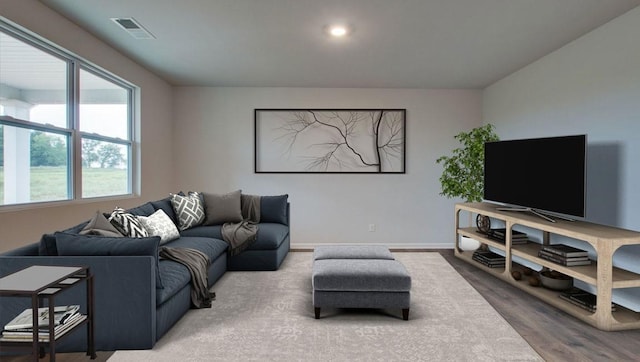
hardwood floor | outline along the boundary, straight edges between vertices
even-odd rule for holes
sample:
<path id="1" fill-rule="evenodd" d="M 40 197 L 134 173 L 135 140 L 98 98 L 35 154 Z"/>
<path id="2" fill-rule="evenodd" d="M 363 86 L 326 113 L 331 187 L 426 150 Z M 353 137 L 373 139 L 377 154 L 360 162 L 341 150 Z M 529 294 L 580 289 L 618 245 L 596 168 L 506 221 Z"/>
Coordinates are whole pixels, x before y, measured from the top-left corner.
<path id="1" fill-rule="evenodd" d="M 561 311 L 469 264 L 455 257 L 452 250 L 438 250 L 449 263 L 504 317 L 525 340 L 547 361 L 640 361 L 640 330 L 608 332 L 601 331 Z"/>
<path id="2" fill-rule="evenodd" d="M 439 252 L 515 329 L 546 361 L 640 361 L 640 330 L 611 332 L 600 331 L 516 288 L 455 257 L 452 250 L 410 250 L 418 252 Z M 61 362 L 69 362 L 90 361 L 84 353 L 57 354 L 57 360 Z M 30 356 L 0 358 L 1 361 L 16 362 L 31 361 Z M 98 352 L 98 362 L 106 361 L 114 352 Z M 49 360 L 47 355 L 41 362 Z"/>

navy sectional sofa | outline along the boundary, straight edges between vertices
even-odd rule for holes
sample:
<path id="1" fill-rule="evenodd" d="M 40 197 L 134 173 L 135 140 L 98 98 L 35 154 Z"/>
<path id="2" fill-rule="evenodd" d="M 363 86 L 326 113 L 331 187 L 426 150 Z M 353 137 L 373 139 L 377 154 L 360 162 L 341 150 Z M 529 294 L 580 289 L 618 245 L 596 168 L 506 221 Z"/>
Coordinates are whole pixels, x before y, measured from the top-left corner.
<path id="1" fill-rule="evenodd" d="M 122 349 L 149 349 L 191 308 L 191 296 L 190 273 L 185 266 L 177 262 L 158 258 L 157 252 L 159 237 L 156 241 L 156 251 L 116 255 L 108 251 L 97 251 L 95 255 L 56 255 L 56 233 L 43 236 L 41 241 L 10 251 L 0 255 L 0 277 L 32 265 L 43 265 L 88 266 L 94 275 L 95 341 L 97 350 L 108 351 Z M 163 245 L 178 248 L 193 248 L 206 254 L 211 262 L 208 271 L 208 283 L 211 288 L 226 271 L 258 271 L 277 270 L 288 253 L 290 244 L 289 227 L 289 204 L 285 195 L 278 197 L 263 197 L 261 204 L 261 220 L 258 226 L 257 240 L 246 250 L 235 256 L 228 256 L 228 244 L 222 240 L 220 225 L 194 227 L 180 232 L 179 238 Z M 0 326 L 4 325 L 17 314 L 29 306 L 29 298 L 1 297 L 0 302 Z M 84 328 L 80 328 L 56 344 L 57 352 L 86 351 L 86 334 Z M 133 214 L 147 216 L 161 209 L 176 222 L 169 198 L 143 204 L 127 211 Z M 79 304 L 86 300 L 85 287 L 73 287 L 56 298 L 56 305 Z M 58 238 L 72 239 L 86 237 L 78 234 L 88 222 L 84 222 L 57 235 Z M 212 307 L 215 313 L 215 300 Z"/>

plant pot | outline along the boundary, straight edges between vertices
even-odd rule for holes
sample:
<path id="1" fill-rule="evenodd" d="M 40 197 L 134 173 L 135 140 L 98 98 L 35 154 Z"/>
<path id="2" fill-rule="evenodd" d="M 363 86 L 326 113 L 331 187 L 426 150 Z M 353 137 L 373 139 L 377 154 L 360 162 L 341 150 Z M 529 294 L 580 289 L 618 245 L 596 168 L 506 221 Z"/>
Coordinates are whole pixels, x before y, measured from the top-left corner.
<path id="1" fill-rule="evenodd" d="M 465 251 L 474 251 L 478 249 L 481 245 L 481 243 L 477 240 L 464 236 L 461 235 L 458 247 L 462 250 Z"/>

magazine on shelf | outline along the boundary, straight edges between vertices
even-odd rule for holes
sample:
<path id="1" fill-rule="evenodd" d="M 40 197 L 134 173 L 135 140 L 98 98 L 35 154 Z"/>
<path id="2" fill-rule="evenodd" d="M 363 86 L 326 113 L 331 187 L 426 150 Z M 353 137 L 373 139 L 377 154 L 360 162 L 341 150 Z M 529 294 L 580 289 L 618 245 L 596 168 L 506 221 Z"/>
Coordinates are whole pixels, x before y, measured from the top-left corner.
<path id="1" fill-rule="evenodd" d="M 24 330 L 18 331 L 8 330 L 4 330 L 0 336 L 0 341 L 11 342 L 31 342 L 33 339 L 33 330 Z M 65 324 L 57 326 L 54 332 L 54 339 L 56 339 L 67 333 L 82 322 L 86 320 L 87 316 L 78 313 L 67 322 Z M 38 332 L 38 342 L 49 342 L 50 338 L 48 330 L 44 331 L 41 328 Z"/>
<path id="2" fill-rule="evenodd" d="M 589 255 L 587 251 L 563 244 L 552 244 L 550 245 L 543 245 L 542 250 L 552 253 L 556 254 L 563 257 L 585 257 Z"/>
<path id="3" fill-rule="evenodd" d="M 29 329 L 33 328 L 32 308 L 27 308 L 12 320 L 4 326 L 4 330 L 12 330 L 29 328 Z M 79 313 L 80 305 L 69 305 L 67 306 L 58 306 L 54 307 L 54 325 L 64 324 L 68 318 Z M 49 325 L 49 307 L 45 307 L 41 308 L 38 308 L 38 327 L 45 327 Z"/>
<path id="4" fill-rule="evenodd" d="M 77 320 L 82 319 L 83 315 L 79 313 L 76 313 L 65 320 L 64 324 L 59 324 L 54 327 L 54 334 L 57 334 L 75 324 Z M 2 333 L 3 336 L 14 335 L 32 335 L 34 329 L 30 328 L 23 328 L 19 329 L 3 330 Z M 38 331 L 39 335 L 48 335 L 49 331 L 48 326 L 39 327 Z"/>

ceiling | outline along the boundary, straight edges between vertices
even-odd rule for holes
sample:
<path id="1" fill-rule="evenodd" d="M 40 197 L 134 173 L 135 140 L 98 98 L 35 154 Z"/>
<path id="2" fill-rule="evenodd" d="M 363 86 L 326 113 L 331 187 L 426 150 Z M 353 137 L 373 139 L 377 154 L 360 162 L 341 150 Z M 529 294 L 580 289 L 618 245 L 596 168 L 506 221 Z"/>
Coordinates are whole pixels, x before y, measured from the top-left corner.
<path id="1" fill-rule="evenodd" d="M 46 5 L 73 21 L 174 85 L 200 86 L 430 88 L 483 88 L 542 57 L 640 4 L 639 0 L 247 0 L 40 0 Z M 157 38 L 138 41 L 111 21 L 111 17 L 133 17 Z M 322 31 L 324 27 L 333 22 L 348 23 L 354 31 L 347 39 L 332 39 Z"/>

